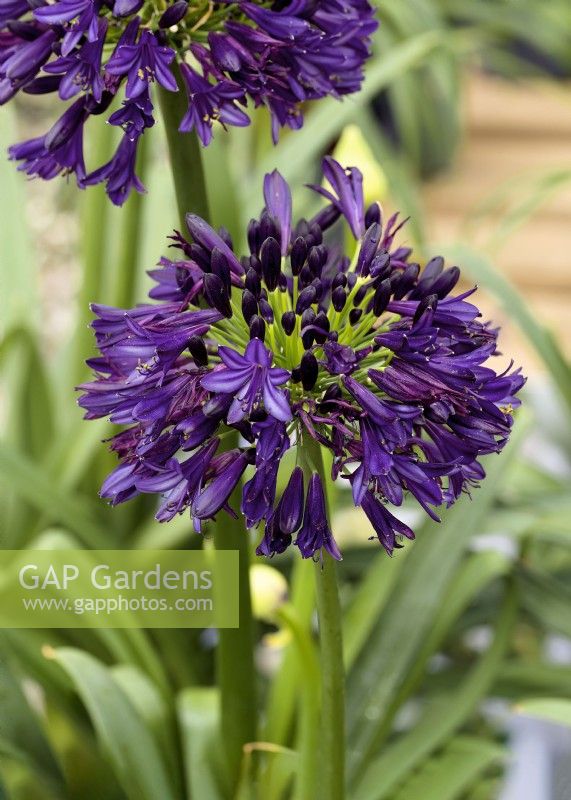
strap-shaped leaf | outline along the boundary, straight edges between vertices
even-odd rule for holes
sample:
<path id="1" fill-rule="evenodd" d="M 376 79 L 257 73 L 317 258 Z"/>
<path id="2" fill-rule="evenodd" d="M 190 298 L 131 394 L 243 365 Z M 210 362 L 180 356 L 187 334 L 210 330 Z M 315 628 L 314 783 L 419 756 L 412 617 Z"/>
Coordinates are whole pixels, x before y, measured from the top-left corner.
<path id="1" fill-rule="evenodd" d="M 432 753 L 445 744 L 459 727 L 472 715 L 492 684 L 496 673 L 503 660 L 510 638 L 517 611 L 517 597 L 512 585 L 508 590 L 496 628 L 493 643 L 457 689 L 450 691 L 427 707 L 420 719 L 411 729 L 392 745 L 384 750 L 383 755 L 371 763 L 359 778 L 351 800 L 386 800 L 410 772 Z"/>
<path id="2" fill-rule="evenodd" d="M 37 716 L 30 707 L 18 681 L 10 670 L 3 657 L 0 661 L 0 752 L 9 757 L 26 763 L 34 774 L 53 789 L 61 791 L 64 785 L 64 778 Z"/>
<path id="3" fill-rule="evenodd" d="M 94 726 L 103 754 L 111 765 L 120 784 L 130 800 L 176 800 L 172 779 L 168 774 L 158 745 L 145 721 L 107 667 L 86 652 L 70 648 L 59 648 L 53 655 L 72 680 Z"/>
<path id="4" fill-rule="evenodd" d="M 220 702 L 218 689 L 201 687 L 185 689 L 177 698 L 177 713 L 182 740 L 184 767 L 188 797 L 192 800 L 220 800 L 224 795 L 221 785 L 221 774 L 217 767 L 215 759 L 216 753 L 221 754 L 223 748 L 217 738 L 219 730 Z"/>
<path id="5" fill-rule="evenodd" d="M 427 760 L 421 766 L 406 782 L 394 796 L 393 800 L 456 800 L 472 787 L 475 781 L 489 769 L 501 763 L 505 755 L 504 749 L 493 742 L 474 737 L 460 736 L 450 742 L 442 753 Z"/>

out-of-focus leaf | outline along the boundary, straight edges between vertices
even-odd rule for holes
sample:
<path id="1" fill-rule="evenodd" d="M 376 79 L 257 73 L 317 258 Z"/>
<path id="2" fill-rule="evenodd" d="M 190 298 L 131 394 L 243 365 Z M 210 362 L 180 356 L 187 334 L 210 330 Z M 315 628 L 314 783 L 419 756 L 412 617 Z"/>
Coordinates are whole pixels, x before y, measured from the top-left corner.
<path id="1" fill-rule="evenodd" d="M 543 720 L 565 726 L 571 727 L 571 700 L 562 698 L 534 698 L 521 701 L 515 706 L 514 710 L 522 715 L 536 717 Z"/>
<path id="2" fill-rule="evenodd" d="M 393 559 L 389 559 L 384 551 L 375 554 L 371 565 L 363 577 L 350 602 L 343 614 L 343 640 L 344 658 L 346 671 L 350 670 L 360 652 L 367 642 L 370 634 L 379 616 L 386 604 L 391 599 L 395 584 L 405 564 L 406 558 L 411 549 L 406 548 L 397 552 Z"/>
<path id="3" fill-rule="evenodd" d="M 192 800 L 218 800 L 224 796 L 220 783 L 221 774 L 216 764 L 215 757 L 222 750 L 216 739 L 219 727 L 220 705 L 219 691 L 214 688 L 201 687 L 185 689 L 177 698 L 177 713 L 181 732 L 184 764 L 188 797 Z"/>
<path id="4" fill-rule="evenodd" d="M 566 403 L 571 409 L 571 368 L 550 332 L 538 322 L 524 300 L 514 287 L 492 266 L 486 257 L 463 244 L 456 244 L 443 249 L 447 256 L 459 264 L 482 286 L 489 290 L 497 297 L 511 317 L 519 326 L 536 350 L 550 372 L 553 380 Z"/>
<path id="5" fill-rule="evenodd" d="M 37 262 L 31 244 L 25 217 L 25 182 L 22 175 L 18 174 L 14 164 L 8 161 L 5 155 L 7 148 L 18 139 L 14 117 L 11 108 L 4 108 L 2 112 L 2 125 L 0 129 L 0 184 L 2 188 L 0 192 L 0 219 L 3 223 L 0 238 L 0 334 L 4 334 L 15 324 L 27 326 L 36 321 L 39 311 L 37 292 L 36 267 Z"/>
<path id="6" fill-rule="evenodd" d="M 519 576 L 522 593 L 522 602 L 526 610 L 544 627 L 548 630 L 556 631 L 571 638 L 571 590 L 561 582 L 556 580 L 546 573 L 542 573 L 528 569 L 522 571 Z"/>
<path id="7" fill-rule="evenodd" d="M 526 663 L 522 660 L 513 660 L 506 662 L 498 672 L 495 686 L 499 695 L 519 698 L 523 695 L 539 694 L 546 695 L 560 694 L 566 696 L 571 696 L 571 667 L 552 664 L 547 662 L 531 663 Z"/>
<path id="8" fill-rule="evenodd" d="M 266 797 L 259 794 L 255 776 L 254 759 L 263 757 L 267 762 L 266 770 L 269 777 L 270 784 L 274 787 L 288 787 L 299 768 L 299 754 L 285 747 L 263 742 L 258 742 L 245 747 L 242 773 L 235 800 L 258 800 L 260 796 Z M 300 795 L 294 794 L 292 798 L 301 800 L 310 797 L 314 799 L 315 795 Z"/>
<path id="9" fill-rule="evenodd" d="M 406 782 L 394 796 L 394 800 L 455 800 L 465 794 L 484 772 L 492 767 L 500 764 L 505 756 L 505 750 L 497 745 L 484 739 L 466 736 L 459 736 L 452 740 L 442 753 L 427 760 Z"/>
<path id="10" fill-rule="evenodd" d="M 398 600 L 398 614 L 392 605 L 382 613 L 369 638 L 368 646 L 349 674 L 348 692 L 349 754 L 350 775 L 354 778 L 362 771 L 362 766 L 375 750 L 383 734 L 384 716 L 404 680 L 417 654 L 436 619 L 463 553 L 472 535 L 479 531 L 501 486 L 501 478 L 508 468 L 526 429 L 521 416 L 516 423 L 513 438 L 501 457 L 494 456 L 486 460 L 487 478 L 473 500 L 462 498 L 445 516 L 443 524 L 429 523 L 423 527 L 407 559 L 406 568 L 398 581 L 393 593 Z"/>
<path id="11" fill-rule="evenodd" d="M 90 504 L 88 500 L 78 498 L 56 488 L 50 476 L 20 453 L 0 442 L 0 475 L 9 482 L 12 488 L 47 517 L 50 522 L 62 522 L 75 532 L 81 540 L 93 547 L 103 549 L 111 544 L 108 532 L 96 519 L 89 508 Z"/>
<path id="12" fill-rule="evenodd" d="M 511 635 L 517 612 L 517 600 L 515 591 L 510 587 L 507 591 L 502 610 L 497 623 L 493 643 L 472 669 L 466 678 L 457 688 L 448 690 L 443 696 L 429 704 L 416 724 L 393 744 L 386 748 L 380 758 L 371 762 L 365 770 L 357 776 L 355 789 L 352 794 L 353 800 L 383 800 L 389 796 L 412 769 L 449 739 L 454 733 L 476 710 L 481 700 L 492 684 L 496 673 L 504 657 Z"/>
<path id="13" fill-rule="evenodd" d="M 178 757 L 178 745 L 175 733 L 174 718 L 171 707 L 167 704 L 157 687 L 141 669 L 127 664 L 122 664 L 111 668 L 112 675 L 143 719 L 156 740 L 169 773 L 176 787 L 176 796 L 183 798 L 181 766 Z"/>
<path id="14" fill-rule="evenodd" d="M 59 648 L 53 653 L 56 659 L 72 680 L 93 724 L 103 752 L 113 768 L 117 778 L 130 800 L 176 800 L 176 795 L 157 744 L 147 725 L 126 694 L 115 681 L 109 669 L 87 653 L 71 648 Z"/>
<path id="15" fill-rule="evenodd" d="M 38 774 L 47 785 L 59 791 L 63 790 L 64 778 L 37 716 L 31 709 L 19 683 L 10 671 L 5 659 L 0 657 L 0 750 L 11 757 L 27 763 L 33 772 Z"/>

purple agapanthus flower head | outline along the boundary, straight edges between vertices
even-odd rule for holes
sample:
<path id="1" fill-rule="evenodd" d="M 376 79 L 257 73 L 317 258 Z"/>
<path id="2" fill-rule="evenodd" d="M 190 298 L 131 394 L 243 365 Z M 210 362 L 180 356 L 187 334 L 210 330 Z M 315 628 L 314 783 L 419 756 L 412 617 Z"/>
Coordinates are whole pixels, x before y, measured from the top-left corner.
<path id="1" fill-rule="evenodd" d="M 105 175 L 107 191 L 114 204 L 123 204 L 132 189 L 141 190 L 139 178 L 125 175 L 126 152 L 134 163 L 140 135 L 155 122 L 152 95 L 157 85 L 170 92 L 186 91 L 188 106 L 178 125 L 181 133 L 195 132 L 205 147 L 212 141 L 214 123 L 242 127 L 249 124 L 248 106 L 266 106 L 272 118 L 272 138 L 276 141 L 283 125 L 297 130 L 303 123 L 303 104 L 327 96 L 339 98 L 359 90 L 376 23 L 370 0 L 293 0 L 268 7 L 241 0 L 229 0 L 216 6 L 216 13 L 205 12 L 204 5 L 178 0 L 165 4 L 132 0 L 33 0 L 0 0 L 0 105 L 8 101 L 20 90 L 30 94 L 57 92 L 64 102 L 81 93 L 88 117 L 103 114 L 123 88 L 124 109 L 111 115 L 111 124 L 136 125 L 137 136 L 126 128 L 131 143 L 120 142 L 120 152 L 105 165 L 90 169 L 90 176 Z M 33 166 L 27 156 L 29 141 L 11 149 L 11 156 L 26 173 L 48 179 L 62 172 L 75 173 L 80 188 L 95 181 L 83 181 L 86 172 L 82 161 L 68 158 L 63 170 L 55 167 L 44 152 Z M 117 121 L 117 114 L 128 117 L 127 122 Z"/>
<path id="2" fill-rule="evenodd" d="M 247 228 L 249 251 L 239 258 L 225 229 L 215 230 L 194 214 L 187 215 L 188 239 L 177 232 L 171 239 L 182 254 L 176 262 L 164 258 L 151 274 L 156 284 L 149 294 L 155 302 L 128 310 L 94 307 L 97 318 L 93 324 L 100 355 L 89 362 L 96 372 L 95 380 L 82 386 L 81 404 L 88 418 L 109 416 L 113 422 L 128 426 L 112 442 L 121 462 L 103 487 L 103 495 L 115 504 L 143 492 L 162 496 L 158 517 L 162 522 L 188 509 L 196 529 L 219 512 L 234 513 L 228 498 L 246 474 L 240 509 L 249 527 L 263 527 L 258 553 L 269 557 L 296 545 L 303 558 L 341 557 L 327 515 L 323 478 L 308 454 L 318 445 L 331 452 L 332 478 L 347 481 L 355 505 L 361 507 L 388 554 L 415 534 L 395 513 L 408 494 L 435 520 L 438 507 L 450 505 L 486 477 L 479 457 L 500 451 L 507 442 L 524 377 L 510 365 L 498 374 L 494 368 L 498 331 L 482 319 L 472 299 L 475 290 L 454 292 L 461 272 L 435 256 L 422 269 L 408 248 L 394 244 L 400 224 L 396 215 L 384 222 L 379 204 L 364 208 L 361 174 L 328 158 L 323 166 L 332 188 L 325 193 L 327 203 L 312 219 L 293 222 L 291 190 L 278 172 L 265 176 L 264 210 Z M 357 241 L 353 254 L 343 255 L 344 219 Z M 224 436 L 232 430 L 240 434 L 240 447 L 224 451 Z M 297 447 L 297 467 L 285 467 L 284 453 Z"/>

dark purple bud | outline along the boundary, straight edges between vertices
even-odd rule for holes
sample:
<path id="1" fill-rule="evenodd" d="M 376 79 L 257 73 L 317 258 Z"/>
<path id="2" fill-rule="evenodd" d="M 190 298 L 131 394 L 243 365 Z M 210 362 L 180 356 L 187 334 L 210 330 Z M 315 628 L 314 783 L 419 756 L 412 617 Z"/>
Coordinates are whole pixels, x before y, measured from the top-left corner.
<path id="1" fill-rule="evenodd" d="M 296 316 L 294 311 L 287 311 L 282 315 L 281 322 L 282 327 L 285 332 L 287 336 L 291 335 L 295 327 Z"/>
<path id="2" fill-rule="evenodd" d="M 262 242 L 269 238 L 280 239 L 280 233 L 274 219 L 265 211 L 262 215 L 260 221 L 260 238 Z M 281 247 L 280 249 L 280 255 L 281 253 Z"/>
<path id="3" fill-rule="evenodd" d="M 308 264 L 315 276 L 320 277 L 322 269 L 327 259 L 327 251 L 325 247 L 321 245 L 319 245 L 312 248 L 308 255 Z"/>
<path id="4" fill-rule="evenodd" d="M 214 516 L 226 503 L 241 477 L 248 463 L 248 455 L 234 451 L 236 456 L 208 485 L 205 489 L 198 494 L 192 506 L 192 515 L 200 519 L 205 519 Z"/>
<path id="5" fill-rule="evenodd" d="M 258 305 L 254 295 L 249 289 L 245 289 L 242 295 L 242 314 L 248 326 L 253 316 L 257 315 L 258 311 Z"/>
<path id="6" fill-rule="evenodd" d="M 304 287 L 310 285 L 314 279 L 314 275 L 311 269 L 307 263 L 302 269 L 299 275 L 299 283 L 300 287 Z"/>
<path id="7" fill-rule="evenodd" d="M 372 277 L 377 279 L 386 277 L 390 271 L 390 264 L 391 260 L 390 255 L 387 250 L 382 250 L 375 255 L 370 267 L 370 273 Z"/>
<path id="8" fill-rule="evenodd" d="M 188 8 L 188 3 L 184 0 L 178 0 L 173 5 L 169 6 L 159 19 L 159 28 L 167 29 L 175 25 L 183 19 L 187 12 Z"/>
<path id="9" fill-rule="evenodd" d="M 189 340 L 187 346 L 196 365 L 200 367 L 208 365 L 208 356 L 204 340 L 199 335 L 194 335 Z"/>
<path id="10" fill-rule="evenodd" d="M 125 17 L 137 13 L 143 5 L 143 0 L 115 0 L 113 7 L 113 12 L 116 17 Z"/>
<path id="11" fill-rule="evenodd" d="M 356 324 L 362 315 L 363 311 L 361 308 L 355 308 L 350 311 L 349 318 L 350 324 L 352 325 Z"/>
<path id="12" fill-rule="evenodd" d="M 250 268 L 254 269 L 261 278 L 262 274 L 262 268 L 261 263 L 258 257 L 254 255 L 251 255 L 249 261 Z"/>
<path id="13" fill-rule="evenodd" d="M 394 299 L 399 300 L 403 298 L 414 286 L 418 277 L 420 270 L 420 265 L 412 263 L 403 272 L 396 276 L 395 280 L 390 282 L 392 283 Z"/>
<path id="14" fill-rule="evenodd" d="M 356 267 L 356 273 L 364 276 L 368 275 L 371 263 L 375 255 L 381 238 L 382 232 L 381 226 L 374 222 L 366 231 L 363 237 Z"/>
<path id="15" fill-rule="evenodd" d="M 231 289 L 231 273 L 227 258 L 219 249 L 215 247 L 212 252 L 211 257 L 211 271 L 221 279 L 227 291 L 228 295 L 230 295 Z"/>
<path id="16" fill-rule="evenodd" d="M 303 517 L 304 501 L 304 488 L 303 471 L 298 465 L 293 471 L 286 488 L 280 501 L 279 527 L 282 532 L 290 535 L 296 532 L 301 525 Z"/>
<path id="17" fill-rule="evenodd" d="M 34 95 L 42 95 L 58 91 L 63 75 L 49 75 L 39 77 L 27 84 L 23 88 L 24 93 Z"/>
<path id="18" fill-rule="evenodd" d="M 308 286 L 301 291 L 298 297 L 295 310 L 298 315 L 300 315 L 316 301 L 316 291 L 314 286 Z"/>
<path id="19" fill-rule="evenodd" d="M 336 406 L 336 401 L 342 399 L 342 392 L 340 387 L 336 384 L 332 384 L 325 392 L 321 401 L 319 404 L 320 409 L 326 412 L 335 410 Z"/>
<path id="20" fill-rule="evenodd" d="M 440 300 L 447 296 L 457 283 L 460 277 L 460 271 L 458 267 L 452 267 L 441 274 L 434 283 L 431 288 L 431 292 L 437 295 Z"/>
<path id="21" fill-rule="evenodd" d="M 353 301 L 353 306 L 359 306 L 362 301 L 369 290 L 370 287 L 367 285 L 362 285 L 357 291 L 354 296 Z"/>
<path id="22" fill-rule="evenodd" d="M 250 333 L 250 339 L 254 339 L 256 338 L 263 342 L 265 338 L 265 328 L 266 326 L 264 320 L 259 316 L 257 315 L 251 318 L 249 325 Z"/>
<path id="23" fill-rule="evenodd" d="M 436 294 L 426 295 L 419 303 L 413 317 L 413 324 L 417 323 L 421 318 L 426 311 L 431 310 L 433 311 L 436 310 L 438 302 L 438 298 Z"/>
<path id="24" fill-rule="evenodd" d="M 281 249 L 277 240 L 273 236 L 265 239 L 261 247 L 260 254 L 260 258 L 262 266 L 262 271 L 265 283 L 269 291 L 273 291 L 277 288 L 281 269 Z"/>
<path id="25" fill-rule="evenodd" d="M 202 411 L 205 417 L 217 419 L 223 418 L 226 414 L 231 404 L 233 399 L 231 394 L 216 394 L 204 404 Z"/>
<path id="26" fill-rule="evenodd" d="M 308 326 L 312 326 L 315 322 L 316 316 L 316 312 L 311 308 L 307 308 L 301 316 L 301 327 L 302 329 Z"/>
<path id="27" fill-rule="evenodd" d="M 36 24 L 20 20 L 9 20 L 5 26 L 11 33 L 26 41 L 33 41 L 39 37 L 41 33 Z"/>
<path id="28" fill-rule="evenodd" d="M 225 285 L 220 277 L 212 273 L 205 273 L 203 279 L 204 291 L 204 295 L 209 305 L 219 311 L 224 317 L 228 318 L 232 317 L 232 312 L 229 295 Z"/>
<path id="29" fill-rule="evenodd" d="M 332 283 L 332 288 L 333 290 L 339 287 L 345 288 L 347 284 L 347 277 L 345 273 L 339 272 L 334 276 Z"/>
<path id="30" fill-rule="evenodd" d="M 312 221 L 320 227 L 321 231 L 324 231 L 328 229 L 338 220 L 341 215 L 341 210 L 332 205 L 328 205 L 316 214 Z"/>
<path id="31" fill-rule="evenodd" d="M 309 350 L 303 354 L 300 365 L 300 370 L 302 385 L 305 390 L 311 390 L 315 385 L 318 375 L 318 365 L 317 360 L 313 354 Z"/>
<path id="32" fill-rule="evenodd" d="M 297 367 L 292 370 L 291 375 L 291 379 L 293 383 L 300 383 L 301 381 L 301 372 L 299 367 Z"/>
<path id="33" fill-rule="evenodd" d="M 422 276 L 422 280 L 432 280 L 436 278 L 443 271 L 444 265 L 444 259 L 440 256 L 438 256 L 433 258 L 428 262 L 423 271 Z"/>
<path id="34" fill-rule="evenodd" d="M 330 327 L 330 323 L 328 318 L 324 311 L 320 311 L 317 315 L 315 319 L 315 325 L 324 332 L 321 335 L 319 332 L 315 332 L 315 336 L 316 340 L 319 344 L 323 344 L 326 340 Z"/>
<path id="35" fill-rule="evenodd" d="M 247 289 L 251 292 L 254 297 L 258 297 L 260 295 L 261 287 L 261 282 L 260 278 L 258 274 L 254 269 L 250 267 L 246 274 L 245 284 Z"/>
<path id="36" fill-rule="evenodd" d="M 313 221 L 310 225 L 309 232 L 313 239 L 315 245 L 321 245 L 323 239 L 323 235 L 321 227 Z"/>
<path id="37" fill-rule="evenodd" d="M 381 225 L 382 215 L 381 208 L 379 203 L 375 202 L 367 208 L 365 215 L 365 228 L 369 228 L 374 223 Z"/>
<path id="38" fill-rule="evenodd" d="M 390 279 L 385 279 L 376 288 L 373 300 L 373 312 L 376 317 L 379 317 L 385 310 L 390 299 L 392 290 Z"/>
<path id="39" fill-rule="evenodd" d="M 261 315 L 267 323 L 271 324 L 274 320 L 274 315 L 273 310 L 271 306 L 267 300 L 262 297 L 259 301 L 259 306 Z"/>
<path id="40" fill-rule="evenodd" d="M 341 286 L 339 286 L 333 290 L 332 295 L 332 303 L 335 310 L 339 312 L 343 309 L 346 303 L 347 297 L 346 290 Z"/>
<path id="41" fill-rule="evenodd" d="M 293 243 L 290 255 L 290 259 L 292 274 L 295 276 L 299 275 L 305 262 L 307 255 L 307 246 L 305 241 L 302 237 L 298 237 Z"/>
<path id="42" fill-rule="evenodd" d="M 247 238 L 250 251 L 253 254 L 258 254 L 260 243 L 260 228 L 259 223 L 256 219 L 251 219 L 248 225 L 247 230 Z"/>
<path id="43" fill-rule="evenodd" d="M 233 242 L 231 234 L 225 226 L 220 226 L 218 230 L 218 234 L 225 244 L 233 251 Z"/>
<path id="44" fill-rule="evenodd" d="M 262 406 L 259 406 L 254 408 L 250 414 L 250 422 L 263 422 L 268 418 L 268 414 Z"/>
<path id="45" fill-rule="evenodd" d="M 324 287 L 322 282 L 319 278 L 315 278 L 310 285 L 315 288 L 316 294 L 316 301 L 320 300 L 322 296 Z"/>
<path id="46" fill-rule="evenodd" d="M 228 35 L 223 33 L 217 33 L 211 31 L 208 35 L 208 42 L 213 59 L 219 68 L 228 72 L 236 72 L 240 69 L 241 61 L 237 48 L 233 46 L 232 41 Z"/>
<path id="47" fill-rule="evenodd" d="M 279 277 L 278 286 L 280 290 L 285 291 L 287 290 L 288 286 L 288 280 L 285 274 L 282 272 Z"/>
<path id="48" fill-rule="evenodd" d="M 195 242 L 188 246 L 190 258 L 198 264 L 203 271 L 210 272 L 210 255 L 208 251 L 200 245 Z"/>

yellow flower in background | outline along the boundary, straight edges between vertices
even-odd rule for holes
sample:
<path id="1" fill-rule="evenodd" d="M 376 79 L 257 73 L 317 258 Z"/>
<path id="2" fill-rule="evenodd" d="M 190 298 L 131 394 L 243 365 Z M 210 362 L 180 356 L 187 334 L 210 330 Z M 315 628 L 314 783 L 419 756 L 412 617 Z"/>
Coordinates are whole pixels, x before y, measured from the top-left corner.
<path id="1" fill-rule="evenodd" d="M 387 197 L 388 183 L 384 172 L 360 129 L 357 125 L 352 124 L 345 127 L 333 153 L 335 159 L 342 164 L 350 164 L 357 167 L 363 173 L 363 183 L 365 206 Z"/>
<path id="2" fill-rule="evenodd" d="M 288 586 L 286 578 L 276 569 L 268 565 L 256 563 L 250 567 L 250 583 L 252 599 L 252 610 L 255 618 L 266 622 L 275 623 L 275 614 L 287 599 L 288 595 Z"/>

